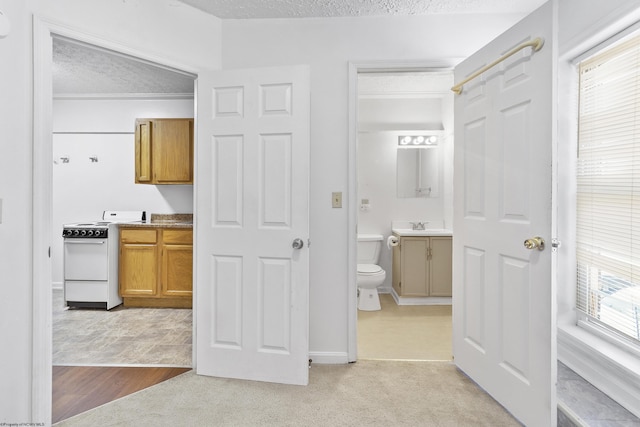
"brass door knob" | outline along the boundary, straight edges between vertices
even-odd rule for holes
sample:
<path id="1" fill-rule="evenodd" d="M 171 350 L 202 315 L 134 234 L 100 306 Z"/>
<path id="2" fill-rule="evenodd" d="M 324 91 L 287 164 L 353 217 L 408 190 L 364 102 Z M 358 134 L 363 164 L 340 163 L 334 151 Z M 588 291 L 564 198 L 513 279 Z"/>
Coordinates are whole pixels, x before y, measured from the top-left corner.
<path id="1" fill-rule="evenodd" d="M 530 250 L 537 249 L 540 251 L 544 250 L 545 246 L 545 244 L 544 240 L 540 237 L 531 237 L 533 238 L 525 239 L 524 244 L 525 248 L 530 249 Z"/>

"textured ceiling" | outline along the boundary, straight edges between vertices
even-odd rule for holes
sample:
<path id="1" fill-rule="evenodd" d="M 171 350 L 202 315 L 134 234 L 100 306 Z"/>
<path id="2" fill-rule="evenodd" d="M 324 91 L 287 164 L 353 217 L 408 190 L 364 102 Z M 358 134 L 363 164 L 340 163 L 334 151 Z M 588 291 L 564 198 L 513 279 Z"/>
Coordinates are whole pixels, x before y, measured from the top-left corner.
<path id="1" fill-rule="evenodd" d="M 137 95 L 192 95 L 194 90 L 194 81 L 193 77 L 166 69 L 131 57 L 88 45 L 62 38 L 54 37 L 53 44 L 53 96 L 74 95 L 105 95 L 124 94 L 128 96 Z"/>
<path id="2" fill-rule="evenodd" d="M 126 56 L 66 39 L 55 37 L 53 44 L 53 90 L 55 96 L 76 95 L 80 96 L 125 94 L 134 95 L 193 94 L 193 77 Z M 247 19 L 326 17 L 412 15 L 470 13 L 530 13 L 546 0 L 178 0 L 183 3 L 197 8 L 223 19 Z"/>
<path id="3" fill-rule="evenodd" d="M 547 0 L 179 0 L 222 19 L 240 19 L 289 18 L 367 16 L 414 15 L 465 13 L 529 13 Z"/>

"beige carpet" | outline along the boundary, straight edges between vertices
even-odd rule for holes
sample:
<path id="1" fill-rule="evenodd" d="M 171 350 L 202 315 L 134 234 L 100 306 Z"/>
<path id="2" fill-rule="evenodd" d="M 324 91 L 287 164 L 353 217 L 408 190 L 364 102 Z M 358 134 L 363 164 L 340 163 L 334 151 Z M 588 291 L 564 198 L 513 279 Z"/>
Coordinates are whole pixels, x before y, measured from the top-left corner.
<path id="1" fill-rule="evenodd" d="M 358 311 L 358 359 L 383 360 L 411 360 L 446 361 L 452 360 L 452 305 L 398 306 L 390 294 L 381 294 L 380 299 L 382 309 L 378 311 Z"/>
<path id="2" fill-rule="evenodd" d="M 189 372 L 152 387 L 61 422 L 61 426 L 292 426 L 520 426 L 508 413 L 449 362 L 418 362 L 360 361 L 349 365 L 313 365 L 310 371 L 310 385 L 305 387 L 205 377 Z"/>

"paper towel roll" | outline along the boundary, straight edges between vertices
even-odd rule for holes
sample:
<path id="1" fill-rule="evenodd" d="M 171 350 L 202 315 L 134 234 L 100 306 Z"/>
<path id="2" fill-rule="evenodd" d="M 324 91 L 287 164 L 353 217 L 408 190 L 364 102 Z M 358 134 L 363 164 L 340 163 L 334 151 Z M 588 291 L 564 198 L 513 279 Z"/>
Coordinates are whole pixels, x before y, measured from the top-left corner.
<path id="1" fill-rule="evenodd" d="M 390 235 L 387 240 L 387 247 L 390 249 L 395 246 L 398 246 L 399 242 L 398 243 L 398 239 L 396 236 Z"/>

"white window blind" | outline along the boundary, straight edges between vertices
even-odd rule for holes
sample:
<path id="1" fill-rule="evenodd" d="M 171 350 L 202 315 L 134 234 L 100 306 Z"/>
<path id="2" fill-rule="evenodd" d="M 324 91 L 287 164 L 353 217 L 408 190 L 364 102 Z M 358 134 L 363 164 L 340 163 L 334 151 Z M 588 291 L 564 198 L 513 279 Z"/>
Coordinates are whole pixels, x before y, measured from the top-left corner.
<path id="1" fill-rule="evenodd" d="M 636 340 L 640 340 L 640 35 L 623 41 L 580 63 L 579 70 L 579 114 L 577 192 L 577 307 L 595 323 Z"/>

